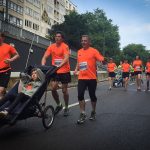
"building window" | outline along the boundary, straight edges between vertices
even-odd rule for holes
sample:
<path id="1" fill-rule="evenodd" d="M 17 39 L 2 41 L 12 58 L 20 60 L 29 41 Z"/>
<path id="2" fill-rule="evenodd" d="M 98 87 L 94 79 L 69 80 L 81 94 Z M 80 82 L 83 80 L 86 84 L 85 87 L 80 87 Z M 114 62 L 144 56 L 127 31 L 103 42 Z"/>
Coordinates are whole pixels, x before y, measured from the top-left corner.
<path id="1" fill-rule="evenodd" d="M 39 25 L 38 25 L 34 23 L 33 24 L 33 29 L 38 31 L 39 29 Z"/>
<path id="2" fill-rule="evenodd" d="M 23 7 L 21 7 L 21 6 L 16 4 L 11 1 L 10 1 L 8 5 L 10 9 L 17 12 L 21 14 L 23 14 Z"/>
<path id="3" fill-rule="evenodd" d="M 25 13 L 30 16 L 37 20 L 40 20 L 40 14 L 37 12 L 28 7 L 25 7 Z"/>
<path id="4" fill-rule="evenodd" d="M 23 20 L 14 16 L 10 15 L 8 15 L 8 18 L 10 23 L 18 26 L 21 27 L 23 26 Z"/>
<path id="5" fill-rule="evenodd" d="M 25 20 L 25 26 L 31 28 L 32 28 L 32 22 L 28 20 Z"/>
<path id="6" fill-rule="evenodd" d="M 2 2 L 4 7 L 5 5 L 6 7 L 6 0 L 4 0 Z"/>
<path id="7" fill-rule="evenodd" d="M 40 8 L 40 0 L 25 0 L 35 6 Z"/>
<path id="8" fill-rule="evenodd" d="M 0 0 L 0 5 L 3 5 L 3 0 Z"/>
<path id="9" fill-rule="evenodd" d="M 53 9 L 51 6 L 47 6 L 47 12 L 52 14 L 54 10 Z"/>

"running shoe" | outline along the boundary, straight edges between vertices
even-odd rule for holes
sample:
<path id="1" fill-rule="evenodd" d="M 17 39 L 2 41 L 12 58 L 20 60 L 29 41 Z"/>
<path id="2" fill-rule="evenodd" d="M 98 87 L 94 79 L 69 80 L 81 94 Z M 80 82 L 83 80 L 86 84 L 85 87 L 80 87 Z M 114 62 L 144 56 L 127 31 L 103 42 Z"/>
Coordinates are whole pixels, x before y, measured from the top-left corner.
<path id="1" fill-rule="evenodd" d="M 79 119 L 77 120 L 77 124 L 83 124 L 85 122 L 86 118 L 86 114 L 85 113 L 81 113 Z"/>
<path id="2" fill-rule="evenodd" d="M 0 111 L 0 116 L 7 116 L 8 115 L 8 111 L 4 110 L 5 111 Z"/>
<path id="3" fill-rule="evenodd" d="M 139 88 L 138 87 L 137 91 L 141 92 L 141 89 Z"/>
<path id="4" fill-rule="evenodd" d="M 55 109 L 54 113 L 55 115 L 59 113 L 62 109 L 63 108 L 62 104 L 60 105 L 58 105 Z"/>
<path id="5" fill-rule="evenodd" d="M 97 112 L 93 111 L 92 110 L 91 115 L 89 119 L 90 120 L 92 121 L 96 119 L 96 113 Z"/>
<path id="6" fill-rule="evenodd" d="M 69 114 L 69 110 L 70 109 L 66 108 L 64 110 L 64 116 L 68 116 Z"/>
<path id="7" fill-rule="evenodd" d="M 110 86 L 108 90 L 112 91 L 111 90 L 111 88 Z"/>

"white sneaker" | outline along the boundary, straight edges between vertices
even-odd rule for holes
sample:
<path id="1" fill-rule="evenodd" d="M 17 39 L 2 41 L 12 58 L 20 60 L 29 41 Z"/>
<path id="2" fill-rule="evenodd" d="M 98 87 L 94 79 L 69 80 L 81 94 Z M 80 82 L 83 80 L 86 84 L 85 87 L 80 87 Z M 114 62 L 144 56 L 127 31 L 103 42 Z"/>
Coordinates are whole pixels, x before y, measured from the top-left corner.
<path id="1" fill-rule="evenodd" d="M 8 111 L 4 110 L 5 111 L 0 111 L 0 116 L 7 116 L 8 115 Z"/>

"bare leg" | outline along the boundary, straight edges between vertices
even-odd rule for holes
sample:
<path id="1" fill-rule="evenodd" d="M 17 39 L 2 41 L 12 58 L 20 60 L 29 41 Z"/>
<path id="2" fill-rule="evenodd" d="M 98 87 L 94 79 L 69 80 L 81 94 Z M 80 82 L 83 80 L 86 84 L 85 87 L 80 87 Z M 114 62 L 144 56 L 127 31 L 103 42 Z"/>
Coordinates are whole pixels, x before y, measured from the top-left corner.
<path id="1" fill-rule="evenodd" d="M 146 90 L 149 90 L 149 86 L 150 76 L 148 75 L 147 74 L 146 79 L 147 83 L 146 84 L 147 88 L 146 86 Z"/>
<path id="2" fill-rule="evenodd" d="M 80 111 L 81 113 L 85 113 L 85 100 L 81 100 L 83 101 L 79 101 Z"/>
<path id="3" fill-rule="evenodd" d="M 6 89 L 4 87 L 0 87 L 0 102 L 1 100 L 4 96 L 6 92 Z"/>
<path id="4" fill-rule="evenodd" d="M 125 90 L 127 90 L 128 80 L 130 78 L 126 77 L 125 80 L 125 85 L 124 83 L 125 87 Z"/>
<path id="5" fill-rule="evenodd" d="M 54 99 L 58 106 L 60 103 L 59 96 L 57 90 L 58 86 L 58 82 L 56 81 L 52 81 L 51 84 L 52 91 L 52 95 Z"/>
<path id="6" fill-rule="evenodd" d="M 138 77 L 138 89 L 141 89 L 141 74 L 138 74 L 137 79 Z"/>
<path id="7" fill-rule="evenodd" d="M 96 110 L 96 102 L 91 102 L 92 107 L 92 111 L 95 112 Z"/>
<path id="8" fill-rule="evenodd" d="M 69 99 L 68 88 L 68 84 L 62 84 L 62 90 L 65 104 L 65 108 L 68 108 Z"/>
<path id="9" fill-rule="evenodd" d="M 109 89 L 111 89 L 112 85 L 112 78 L 110 77 L 108 77 L 109 85 Z"/>

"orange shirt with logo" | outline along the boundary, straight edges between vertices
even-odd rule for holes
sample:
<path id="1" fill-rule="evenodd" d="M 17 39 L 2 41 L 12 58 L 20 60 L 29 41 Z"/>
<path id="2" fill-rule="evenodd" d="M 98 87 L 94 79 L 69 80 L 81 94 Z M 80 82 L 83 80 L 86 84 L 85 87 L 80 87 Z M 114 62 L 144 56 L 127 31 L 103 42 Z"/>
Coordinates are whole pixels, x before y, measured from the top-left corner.
<path id="1" fill-rule="evenodd" d="M 134 60 L 133 63 L 133 67 L 135 72 L 138 71 L 142 71 L 142 61 L 140 60 Z"/>
<path id="2" fill-rule="evenodd" d="M 11 59 L 12 56 L 17 53 L 15 48 L 8 44 L 4 43 L 0 46 L 0 72 L 5 72 L 11 69 L 10 64 L 5 63 L 6 58 L 7 59 Z M 5 69 L 6 68 L 8 69 Z M 2 70 L 3 69 L 5 70 Z"/>
<path id="3" fill-rule="evenodd" d="M 149 73 L 150 73 L 150 62 L 147 62 L 146 65 L 146 72 Z"/>
<path id="4" fill-rule="evenodd" d="M 78 79 L 84 79 L 82 80 L 87 79 L 85 80 L 95 79 L 97 78 L 96 73 L 96 61 L 103 61 L 104 59 L 104 57 L 100 54 L 98 50 L 91 47 L 87 48 L 89 49 L 84 50 L 83 48 L 79 50 L 78 51 L 77 55 L 77 59 L 79 71 Z"/>
<path id="5" fill-rule="evenodd" d="M 61 64 L 61 63 L 65 57 L 66 54 L 70 55 L 70 53 L 68 45 L 63 42 L 60 46 L 57 46 L 56 43 L 53 44 L 48 47 L 44 55 L 49 56 L 51 55 L 52 57 L 52 65 L 57 66 L 60 64 Z M 57 71 L 58 75 L 60 73 L 66 73 L 70 72 L 70 66 L 69 61 L 65 64 L 58 70 Z"/>
<path id="6" fill-rule="evenodd" d="M 108 72 L 114 72 L 116 68 L 117 67 L 115 63 L 109 63 L 108 62 L 107 67 Z"/>
<path id="7" fill-rule="evenodd" d="M 129 72 L 130 70 L 130 64 L 126 63 L 123 63 L 122 66 L 122 71 L 125 72 Z"/>

